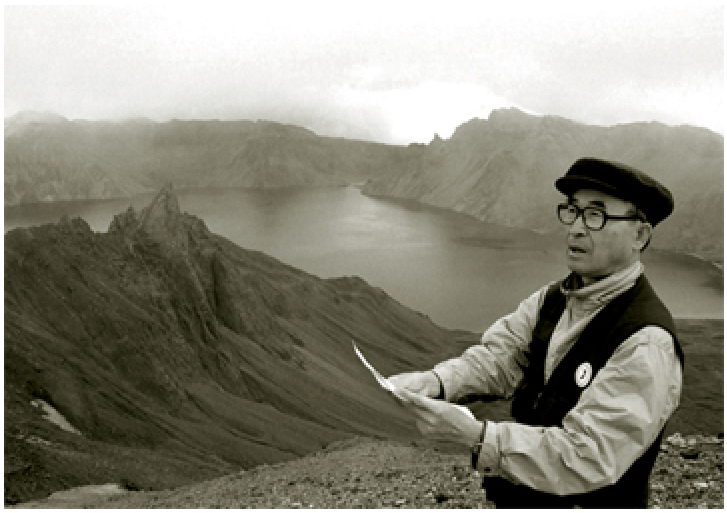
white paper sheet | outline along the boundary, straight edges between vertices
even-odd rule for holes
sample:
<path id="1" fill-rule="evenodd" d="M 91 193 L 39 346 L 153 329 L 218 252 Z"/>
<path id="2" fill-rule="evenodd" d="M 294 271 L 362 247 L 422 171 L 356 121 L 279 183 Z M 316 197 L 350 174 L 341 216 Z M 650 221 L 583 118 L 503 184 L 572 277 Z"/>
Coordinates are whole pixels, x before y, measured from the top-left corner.
<path id="1" fill-rule="evenodd" d="M 354 351 L 362 362 L 375 377 L 380 386 L 400 398 L 401 398 L 397 391 L 396 386 L 379 372 L 368 362 L 359 349 L 356 344 L 352 340 Z M 461 405 L 452 405 L 465 413 L 470 417 L 474 419 L 475 417 L 469 409 Z"/>
<path id="2" fill-rule="evenodd" d="M 389 391 L 398 397 L 397 390 L 395 386 L 385 377 L 374 368 L 366 359 L 360 351 L 355 343 L 356 342 L 352 342 L 354 350 L 359 358 L 362 362 L 369 370 L 374 376 L 379 384 L 385 389 Z"/>

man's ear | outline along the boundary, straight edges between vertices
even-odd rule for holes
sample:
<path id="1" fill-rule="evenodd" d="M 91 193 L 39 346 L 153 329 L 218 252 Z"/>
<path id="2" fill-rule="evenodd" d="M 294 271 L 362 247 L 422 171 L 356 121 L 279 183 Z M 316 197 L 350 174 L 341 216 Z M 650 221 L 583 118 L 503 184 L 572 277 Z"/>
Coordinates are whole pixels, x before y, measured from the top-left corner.
<path id="1" fill-rule="evenodd" d="M 634 248 L 642 252 L 644 251 L 649 244 L 651 239 L 653 229 L 650 223 L 646 222 L 641 222 L 637 230 L 637 237 L 635 240 Z"/>

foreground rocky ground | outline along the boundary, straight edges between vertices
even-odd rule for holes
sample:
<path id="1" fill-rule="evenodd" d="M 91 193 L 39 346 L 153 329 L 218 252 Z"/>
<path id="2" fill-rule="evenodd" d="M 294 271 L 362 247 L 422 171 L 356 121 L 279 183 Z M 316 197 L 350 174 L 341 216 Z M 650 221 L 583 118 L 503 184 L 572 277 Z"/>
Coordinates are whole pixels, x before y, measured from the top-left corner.
<path id="1" fill-rule="evenodd" d="M 451 453 L 424 443 L 379 441 L 358 438 L 332 444 L 327 449 L 292 462 L 262 466 L 214 480 L 161 492 L 116 492 L 109 486 L 109 495 L 64 493 L 39 502 L 23 504 L 16 507 L 63 508 L 397 508 L 494 508 L 479 484 L 479 477 L 469 469 L 468 455 Z M 724 508 L 723 437 L 683 436 L 677 433 L 664 441 L 651 481 L 652 495 L 650 508 Z"/>

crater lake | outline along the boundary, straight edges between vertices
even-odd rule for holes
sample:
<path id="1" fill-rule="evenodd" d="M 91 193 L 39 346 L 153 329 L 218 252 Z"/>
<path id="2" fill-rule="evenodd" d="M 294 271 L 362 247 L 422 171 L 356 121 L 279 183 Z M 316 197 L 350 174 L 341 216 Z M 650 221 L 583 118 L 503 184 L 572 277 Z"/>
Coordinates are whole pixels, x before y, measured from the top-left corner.
<path id="1" fill-rule="evenodd" d="M 407 306 L 423 313 L 442 326 L 483 332 L 494 320 L 514 310 L 520 301 L 548 282 L 565 276 L 564 232 L 553 218 L 553 231 L 543 234 L 485 223 L 469 216 L 412 202 L 367 197 L 355 186 L 329 188 L 176 190 L 181 210 L 201 218 L 210 230 L 247 249 L 262 251 L 285 263 L 321 277 L 359 276 Z M 723 318 L 723 276 L 714 265 L 692 256 L 651 248 L 644 253 L 645 272 L 657 292 L 676 317 Z M 149 204 L 155 195 L 151 193 L 123 199 L 74 201 L 5 206 L 4 230 L 57 222 L 64 215 L 84 218 L 95 232 L 106 232 L 113 217 L 132 206 L 138 211 Z M 658 247 L 659 227 L 654 232 L 654 245 Z"/>

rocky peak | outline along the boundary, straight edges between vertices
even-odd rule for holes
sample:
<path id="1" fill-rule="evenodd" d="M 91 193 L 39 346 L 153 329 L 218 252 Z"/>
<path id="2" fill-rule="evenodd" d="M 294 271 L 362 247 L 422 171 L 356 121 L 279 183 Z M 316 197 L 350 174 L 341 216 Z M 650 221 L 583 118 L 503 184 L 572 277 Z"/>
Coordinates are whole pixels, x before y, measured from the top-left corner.
<path id="1" fill-rule="evenodd" d="M 64 117 L 55 113 L 49 112 L 44 112 L 28 110 L 29 111 L 21 111 L 10 117 L 5 118 L 5 124 L 12 123 L 18 124 L 41 123 L 52 123 L 67 122 L 68 120 Z"/>
<path id="2" fill-rule="evenodd" d="M 4 118 L 4 136 L 7 137 L 21 134 L 31 127 L 39 125 L 65 123 L 69 122 L 66 118 L 57 114 L 49 112 L 27 111 L 21 111 L 10 117 Z"/>
<path id="3" fill-rule="evenodd" d="M 160 191 L 149 206 L 143 209 L 140 218 L 140 227 L 151 234 L 163 231 L 175 230 L 178 225 L 179 221 L 180 212 L 178 199 L 176 194 L 173 190 L 173 185 L 169 182 Z"/>
<path id="4" fill-rule="evenodd" d="M 442 143 L 442 139 L 439 135 L 438 133 L 435 133 L 432 140 L 431 140 L 429 144 L 431 145 L 438 144 Z"/>
<path id="5" fill-rule="evenodd" d="M 76 233 L 84 235 L 91 234 L 92 231 L 88 223 L 83 219 L 79 217 L 74 217 L 72 218 L 64 214 L 60 219 L 58 225 L 59 229 L 65 232 L 70 233 Z"/>
<path id="6" fill-rule="evenodd" d="M 130 236 L 138 229 L 138 217 L 136 212 L 132 206 L 129 206 L 126 212 L 114 216 L 108 230 L 108 233 L 115 233 L 124 234 Z"/>
<path id="7" fill-rule="evenodd" d="M 433 138 L 429 144 L 429 148 L 435 151 L 440 153 L 444 151 L 445 147 L 445 142 L 436 132 Z"/>
<path id="8" fill-rule="evenodd" d="M 488 123 L 492 128 L 507 131 L 520 131 L 534 128 L 540 121 L 540 117 L 530 115 L 516 108 L 512 107 L 511 108 L 493 109 L 488 118 Z"/>
<path id="9" fill-rule="evenodd" d="M 192 235 L 197 236 L 208 233 L 203 221 L 190 215 L 181 213 L 178 198 L 171 183 L 163 187 L 148 206 L 138 214 L 131 205 L 126 212 L 115 216 L 109 228 L 109 233 L 121 233 L 127 240 L 135 239 L 141 234 L 169 249 L 186 250 L 189 244 L 189 239 Z"/>

